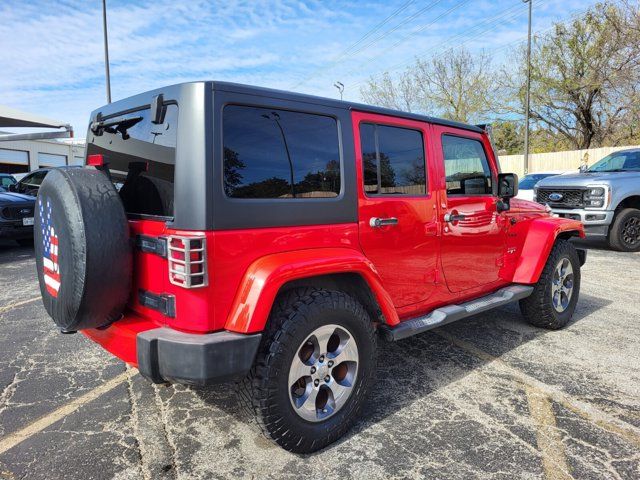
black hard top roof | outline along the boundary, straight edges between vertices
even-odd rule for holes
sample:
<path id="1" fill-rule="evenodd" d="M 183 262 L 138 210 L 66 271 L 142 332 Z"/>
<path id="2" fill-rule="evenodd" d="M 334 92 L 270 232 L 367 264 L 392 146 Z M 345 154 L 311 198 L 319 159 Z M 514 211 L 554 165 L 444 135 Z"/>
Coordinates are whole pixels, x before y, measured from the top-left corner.
<path id="1" fill-rule="evenodd" d="M 299 93 L 229 82 L 209 81 L 195 81 L 167 86 L 149 91 L 130 97 L 122 99 L 101 107 L 92 112 L 91 116 L 93 120 L 98 112 L 108 117 L 115 115 L 132 108 L 148 103 L 152 95 L 163 93 L 166 89 L 178 90 L 189 85 L 202 84 L 209 85 L 213 90 L 271 98 L 343 109 L 360 111 L 392 116 L 462 129 L 479 133 L 483 133 L 484 129 L 477 126 L 430 116 L 423 115 L 353 102 L 339 100 Z"/>
<path id="2" fill-rule="evenodd" d="M 477 126 L 449 120 L 380 107 L 353 102 L 339 100 L 305 94 L 247 85 L 228 82 L 210 81 L 214 90 L 275 98 L 312 104 L 367 112 L 398 117 L 469 130 L 479 133 L 483 133 L 483 130 Z"/>

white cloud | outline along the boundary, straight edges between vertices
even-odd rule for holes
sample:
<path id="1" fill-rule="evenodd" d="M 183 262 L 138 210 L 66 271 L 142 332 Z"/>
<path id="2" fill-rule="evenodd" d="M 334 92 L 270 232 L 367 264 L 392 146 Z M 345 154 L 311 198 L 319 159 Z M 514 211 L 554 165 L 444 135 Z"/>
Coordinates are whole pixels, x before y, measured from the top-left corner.
<path id="1" fill-rule="evenodd" d="M 354 86 L 369 76 L 428 52 L 435 53 L 446 47 L 446 40 L 456 35 L 463 37 L 477 23 L 521 2 L 517 0 L 473 0 L 473 8 L 463 7 L 422 31 L 436 16 L 462 0 L 444 1 L 356 55 L 334 65 L 332 60 L 404 2 L 365 1 L 329 2 L 318 0 L 228 1 L 146 0 L 140 1 L 108 0 L 110 49 L 113 97 L 117 99 L 164 85 L 196 79 L 219 79 L 286 89 L 315 73 L 298 88 L 307 93 L 336 96 L 332 83 L 338 79 L 347 85 L 346 98 L 358 100 L 358 90 Z M 0 5 L 0 103 L 71 122 L 79 133 L 85 130 L 89 112 L 105 102 L 101 2 L 76 0 L 27 2 L 16 0 L 4 0 Z M 525 33 L 522 16 L 512 22 L 496 25 L 496 29 L 472 44 L 472 48 L 491 48 L 518 38 Z M 538 0 L 536 25 L 546 25 L 552 19 L 587 4 L 578 0 Z M 424 4 L 416 2 L 382 28 L 380 35 L 422 8 Z M 411 34 L 406 40 L 390 49 L 398 40 Z"/>

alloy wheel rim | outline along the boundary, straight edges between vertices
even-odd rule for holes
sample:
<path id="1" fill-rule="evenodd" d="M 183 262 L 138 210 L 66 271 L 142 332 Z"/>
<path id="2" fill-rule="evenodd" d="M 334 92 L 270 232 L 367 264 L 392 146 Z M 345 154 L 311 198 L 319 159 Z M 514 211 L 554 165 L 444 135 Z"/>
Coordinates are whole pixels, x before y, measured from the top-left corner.
<path id="1" fill-rule="evenodd" d="M 289 370 L 288 381 L 289 398 L 294 411 L 305 420 L 312 422 L 323 421 L 337 413 L 346 403 L 350 397 L 358 375 L 359 359 L 357 344 L 350 332 L 344 327 L 332 324 L 322 326 L 314 330 L 301 344 L 296 351 Z"/>
<path id="2" fill-rule="evenodd" d="M 632 246 L 637 246 L 640 242 L 640 217 L 634 216 L 628 219 L 627 219 L 623 226 L 622 231 L 622 239 L 627 245 Z"/>
<path id="3" fill-rule="evenodd" d="M 574 275 L 573 268 L 569 260 L 567 257 L 560 259 L 554 271 L 552 280 L 551 291 L 552 303 L 555 310 L 559 313 L 564 312 L 568 307 L 573 293 L 574 285 Z"/>

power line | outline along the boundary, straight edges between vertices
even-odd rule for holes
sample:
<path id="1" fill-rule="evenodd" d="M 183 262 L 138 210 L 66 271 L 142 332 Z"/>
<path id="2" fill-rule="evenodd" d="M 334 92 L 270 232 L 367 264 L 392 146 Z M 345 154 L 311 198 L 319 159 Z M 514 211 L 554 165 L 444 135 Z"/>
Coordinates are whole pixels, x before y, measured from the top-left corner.
<path id="1" fill-rule="evenodd" d="M 460 37 L 464 38 L 467 34 L 459 34 L 438 45 L 431 47 L 418 57 L 396 64 L 387 69 L 382 73 L 370 76 L 363 80 L 351 85 L 351 87 L 356 87 L 361 85 L 372 79 L 378 78 L 384 74 L 402 67 L 411 63 L 417 58 L 425 58 L 427 53 L 432 51 L 441 45 L 445 45 L 452 42 Z M 543 35 L 554 29 L 557 24 L 563 24 L 572 20 L 577 16 L 583 14 L 593 6 L 589 5 L 587 8 L 579 9 L 575 9 L 564 17 L 554 21 L 554 24 L 547 28 L 532 33 L 534 37 Z M 437 55 L 431 58 L 439 58 L 450 53 L 452 51 L 481 36 L 493 27 L 493 25 L 488 28 L 479 32 L 461 43 L 456 45 Z M 498 52 L 516 44 L 522 43 L 527 40 L 526 35 L 524 38 L 509 42 L 491 50 L 494 53 Z M 524 9 L 522 11 L 516 12 L 505 19 L 506 21 L 514 19 L 525 14 L 528 10 Z M 535 3 L 540 4 L 544 0 L 539 0 Z M 614 5 L 620 3 L 613 1 Z M 482 22 L 475 27 L 481 25 Z"/>
<path id="2" fill-rule="evenodd" d="M 349 75 L 359 70 L 361 66 L 377 59 L 385 55 L 386 53 L 410 38 L 425 30 L 442 18 L 453 11 L 467 4 L 470 0 L 461 3 L 444 12 L 430 22 L 419 29 L 405 36 L 397 42 L 375 56 L 365 59 L 354 68 L 348 71 L 346 75 Z M 500 17 L 519 6 L 520 5 L 515 5 L 505 10 L 501 15 L 483 21 L 471 28 L 472 30 L 483 24 Z M 441 43 L 429 48 L 429 52 L 441 45 L 448 43 L 458 37 L 465 37 L 468 33 L 459 34 Z"/>
<path id="3" fill-rule="evenodd" d="M 351 45 L 340 54 L 336 60 L 338 60 L 348 53 L 354 48 L 379 30 L 385 25 L 392 19 L 415 2 L 415 0 L 411 0 L 406 2 L 402 5 L 395 11 L 378 24 L 373 28 L 369 30 L 366 34 L 357 41 Z"/>
<path id="4" fill-rule="evenodd" d="M 312 78 L 318 73 L 326 73 L 337 64 L 352 56 L 356 55 L 389 35 L 408 23 L 420 15 L 431 9 L 443 0 L 434 0 L 434 1 L 403 20 L 390 29 L 377 36 L 363 46 L 354 51 L 349 52 L 345 55 L 341 55 L 340 60 L 335 61 L 330 63 L 328 66 L 317 69 L 306 77 L 295 84 L 290 88 L 294 89 L 305 83 Z"/>
<path id="5" fill-rule="evenodd" d="M 456 46 L 451 48 L 432 58 L 440 58 L 455 48 L 458 48 L 467 43 L 483 35 L 487 32 L 494 29 L 498 25 L 503 24 L 525 14 L 526 10 L 517 11 L 513 12 L 514 7 L 510 7 L 496 16 L 478 23 L 465 33 L 455 35 L 440 43 L 433 46 L 426 50 L 419 56 L 413 58 L 393 65 L 380 74 L 373 75 L 363 80 L 352 85 L 352 87 L 356 87 L 368 81 L 379 77 L 391 71 L 396 70 L 415 61 L 416 58 L 425 58 L 429 52 L 433 51 L 453 42 L 457 40 L 461 40 L 468 36 L 469 31 L 473 31 L 479 27 L 485 26 L 486 28 L 476 33 L 461 43 L 456 44 Z M 539 3 L 543 0 L 539 0 Z"/>
<path id="6" fill-rule="evenodd" d="M 415 2 L 415 0 L 408 0 L 397 9 L 367 32 L 359 39 L 348 47 L 336 57 L 330 61 L 329 66 L 339 63 L 344 56 L 348 55 L 351 50 L 359 45 L 382 28 L 390 21 Z M 320 67 L 296 84 L 292 89 L 305 82 L 319 71 L 325 67 Z"/>
<path id="7" fill-rule="evenodd" d="M 385 32 L 354 52 L 352 52 L 350 56 L 357 55 L 355 54 L 359 53 L 380 40 L 386 37 L 408 23 L 413 20 L 420 15 L 430 10 L 443 0 L 435 0 L 430 4 L 415 13 L 401 22 L 391 29 Z"/>

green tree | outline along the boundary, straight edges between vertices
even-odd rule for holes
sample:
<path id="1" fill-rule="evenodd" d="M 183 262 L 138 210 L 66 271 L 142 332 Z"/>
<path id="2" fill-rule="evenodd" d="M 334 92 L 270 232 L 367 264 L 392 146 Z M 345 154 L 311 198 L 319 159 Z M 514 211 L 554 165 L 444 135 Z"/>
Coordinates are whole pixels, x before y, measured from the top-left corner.
<path id="1" fill-rule="evenodd" d="M 516 122 L 512 121 L 504 121 L 500 122 L 497 122 L 492 125 L 492 139 L 494 146 L 499 153 L 509 155 L 518 154 L 522 154 L 524 145 L 523 138 L 523 127 Z"/>

